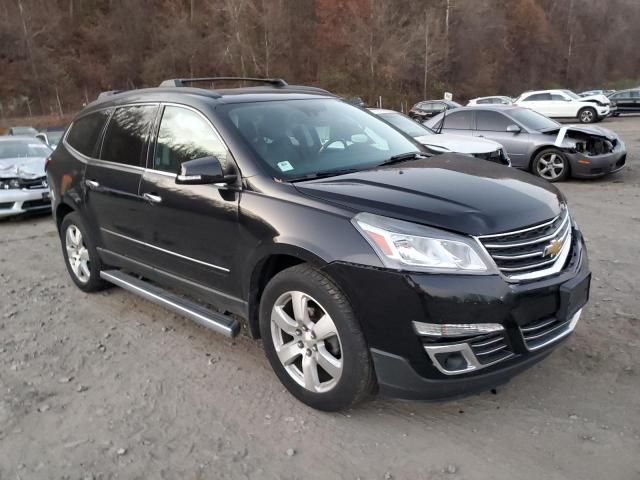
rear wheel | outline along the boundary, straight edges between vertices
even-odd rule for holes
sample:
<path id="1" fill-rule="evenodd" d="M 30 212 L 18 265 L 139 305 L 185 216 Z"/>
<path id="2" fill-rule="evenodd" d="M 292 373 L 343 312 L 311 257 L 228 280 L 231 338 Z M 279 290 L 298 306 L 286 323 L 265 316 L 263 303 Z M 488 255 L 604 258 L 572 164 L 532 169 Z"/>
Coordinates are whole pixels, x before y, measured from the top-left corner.
<path id="1" fill-rule="evenodd" d="M 275 276 L 265 288 L 260 305 L 260 330 L 267 356 L 278 378 L 296 398 L 314 408 L 327 411 L 334 411 L 347 408 L 363 400 L 373 391 L 375 383 L 372 363 L 364 336 L 348 301 L 332 280 L 322 272 L 306 264 L 302 264 L 286 269 Z"/>
<path id="2" fill-rule="evenodd" d="M 591 107 L 588 107 L 581 109 L 578 114 L 578 118 L 581 124 L 582 123 L 593 123 L 597 121 L 597 115 L 596 111 L 592 108 Z"/>
<path id="3" fill-rule="evenodd" d="M 64 259 L 68 271 L 75 284 L 82 290 L 86 292 L 96 291 L 106 287 L 107 285 L 100 277 L 100 272 L 102 265 L 94 245 L 88 236 L 84 223 L 78 213 L 74 212 L 65 216 L 61 224 L 60 231 Z"/>
<path id="4" fill-rule="evenodd" d="M 538 176 L 548 181 L 553 182 L 563 181 L 568 177 L 570 167 L 567 159 L 558 149 L 545 149 L 537 154 L 532 164 L 532 172 Z"/>

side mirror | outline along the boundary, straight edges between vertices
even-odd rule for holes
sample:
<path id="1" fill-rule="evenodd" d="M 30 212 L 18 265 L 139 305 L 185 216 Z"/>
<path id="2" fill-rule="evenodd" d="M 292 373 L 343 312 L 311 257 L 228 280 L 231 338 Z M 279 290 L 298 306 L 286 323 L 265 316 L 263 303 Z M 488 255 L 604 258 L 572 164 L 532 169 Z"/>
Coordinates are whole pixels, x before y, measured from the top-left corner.
<path id="1" fill-rule="evenodd" d="M 43 142 L 43 143 L 48 144 L 46 135 L 43 133 L 39 133 L 34 136 Z"/>
<path id="2" fill-rule="evenodd" d="M 516 124 L 512 124 L 508 126 L 507 125 L 506 132 L 512 133 L 516 133 L 516 134 L 521 132 L 521 128 L 517 125 Z"/>
<path id="3" fill-rule="evenodd" d="M 216 156 L 208 156 L 184 162 L 181 166 L 181 170 L 175 179 L 176 184 L 189 185 L 196 185 L 215 184 L 222 183 L 226 184 L 235 182 L 236 178 L 236 174 L 224 174 L 221 163 Z"/>

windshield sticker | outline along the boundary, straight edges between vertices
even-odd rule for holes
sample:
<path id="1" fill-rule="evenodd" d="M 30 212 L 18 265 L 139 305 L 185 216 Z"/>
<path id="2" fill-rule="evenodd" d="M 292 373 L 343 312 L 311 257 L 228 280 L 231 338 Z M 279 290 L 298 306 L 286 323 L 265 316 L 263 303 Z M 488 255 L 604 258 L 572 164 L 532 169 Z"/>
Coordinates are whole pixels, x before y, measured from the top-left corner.
<path id="1" fill-rule="evenodd" d="M 277 165 L 282 172 L 286 172 L 294 169 L 294 167 L 287 161 L 281 161 L 283 162 L 279 162 Z"/>

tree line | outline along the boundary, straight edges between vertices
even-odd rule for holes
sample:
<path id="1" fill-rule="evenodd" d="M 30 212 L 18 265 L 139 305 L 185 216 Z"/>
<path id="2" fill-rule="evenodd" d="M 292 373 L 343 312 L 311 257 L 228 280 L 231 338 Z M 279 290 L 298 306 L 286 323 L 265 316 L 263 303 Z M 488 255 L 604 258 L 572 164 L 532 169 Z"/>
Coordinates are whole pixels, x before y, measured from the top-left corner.
<path id="1" fill-rule="evenodd" d="M 564 87 L 576 89 L 635 86 L 640 82 L 640 2 L 633 0 L 0 0 L 0 117 L 45 114 L 69 114 L 95 98 L 100 91 L 154 86 L 166 78 L 218 75 L 281 77 L 292 83 L 320 86 L 344 96 L 359 96 L 372 105 L 382 96 L 384 106 L 395 108 L 426 98 L 442 98 L 443 91 L 453 92 L 455 100 L 491 94 L 516 95 L 527 89 Z"/>

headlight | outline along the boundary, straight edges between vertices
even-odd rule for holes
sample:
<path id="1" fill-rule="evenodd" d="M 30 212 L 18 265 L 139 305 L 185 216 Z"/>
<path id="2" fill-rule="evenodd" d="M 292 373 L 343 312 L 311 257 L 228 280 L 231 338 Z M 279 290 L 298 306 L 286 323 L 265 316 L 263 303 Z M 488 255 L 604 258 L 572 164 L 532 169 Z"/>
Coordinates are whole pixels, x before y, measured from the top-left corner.
<path id="1" fill-rule="evenodd" d="M 20 188 L 20 184 L 18 179 L 11 179 L 9 180 L 0 180 L 0 188 L 1 190 L 12 189 L 18 189 Z"/>
<path id="2" fill-rule="evenodd" d="M 473 239 L 441 230 L 412 223 L 367 213 L 359 213 L 352 219 L 352 223 L 371 245 L 384 265 L 389 268 L 400 270 L 421 271 L 435 273 L 487 274 L 496 272 L 492 262 Z"/>

